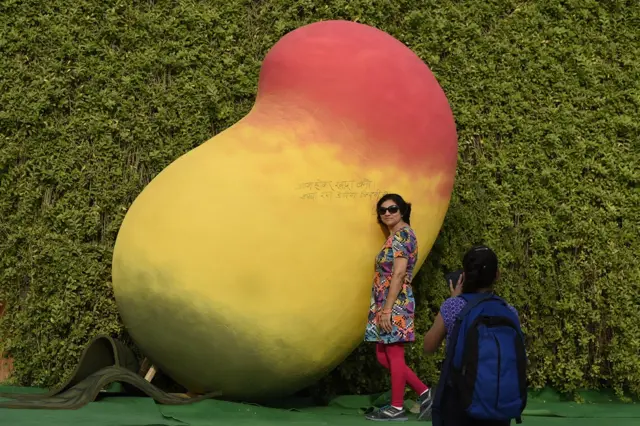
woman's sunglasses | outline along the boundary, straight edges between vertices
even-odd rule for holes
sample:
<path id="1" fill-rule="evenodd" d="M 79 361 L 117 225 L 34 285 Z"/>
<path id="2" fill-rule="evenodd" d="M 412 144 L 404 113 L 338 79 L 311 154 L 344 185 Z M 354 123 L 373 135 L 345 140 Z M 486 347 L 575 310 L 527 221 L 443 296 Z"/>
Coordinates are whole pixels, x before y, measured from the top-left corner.
<path id="1" fill-rule="evenodd" d="M 396 205 L 392 205 L 388 207 L 382 207 L 378 208 L 378 214 L 380 215 L 384 215 L 387 211 L 391 214 L 394 214 L 398 212 L 399 211 L 399 207 Z"/>

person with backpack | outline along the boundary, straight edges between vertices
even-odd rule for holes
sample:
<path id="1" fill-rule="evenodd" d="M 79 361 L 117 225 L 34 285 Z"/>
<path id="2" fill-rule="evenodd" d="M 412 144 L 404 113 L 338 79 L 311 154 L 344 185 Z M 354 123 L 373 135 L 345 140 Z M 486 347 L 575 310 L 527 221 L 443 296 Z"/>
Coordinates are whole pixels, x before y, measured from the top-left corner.
<path id="1" fill-rule="evenodd" d="M 456 283 L 450 282 L 451 297 L 443 302 L 431 328 L 424 336 L 424 352 L 435 353 L 446 338 L 446 354 L 432 408 L 432 421 L 434 426 L 510 426 L 512 419 L 521 424 L 521 415 L 527 403 L 526 354 L 524 341 L 517 310 L 495 294 L 492 288 L 499 277 L 498 259 L 493 250 L 485 246 L 477 246 L 470 249 L 463 258 L 463 271 Z"/>

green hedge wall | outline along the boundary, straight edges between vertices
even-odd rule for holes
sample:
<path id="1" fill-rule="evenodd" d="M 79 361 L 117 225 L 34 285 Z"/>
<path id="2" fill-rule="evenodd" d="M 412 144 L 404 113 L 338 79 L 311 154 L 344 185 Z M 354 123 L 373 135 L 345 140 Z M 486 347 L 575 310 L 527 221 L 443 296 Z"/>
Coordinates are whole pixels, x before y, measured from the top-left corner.
<path id="1" fill-rule="evenodd" d="M 8 313 L 0 324 L 0 344 L 16 358 L 16 380 L 25 385 L 47 386 L 59 382 L 76 361 L 84 344 L 97 332 L 126 337 L 115 308 L 110 283 L 110 262 L 115 236 L 127 207 L 152 177 L 179 156 L 243 117 L 253 104 L 261 59 L 282 35 L 306 23 L 331 18 L 354 20 L 383 29 L 407 44 L 429 64 L 449 96 L 459 127 L 459 172 L 451 207 L 438 242 L 417 280 L 420 331 L 425 332 L 446 293 L 441 272 L 457 266 L 465 249 L 483 240 L 499 252 L 504 276 L 499 291 L 519 308 L 529 339 L 532 387 L 550 385 L 562 391 L 607 387 L 640 395 L 640 254 L 639 206 L 640 4 L 635 0 L 542 0 L 538 1 L 478 0 L 223 0 L 69 1 L 0 0 L 0 298 L 8 302 Z M 314 389 L 325 393 L 376 391 L 388 385 L 383 370 L 375 365 L 369 345 L 362 347 Z M 407 354 L 412 364 L 432 383 L 437 377 L 438 357 L 423 357 L 419 342 Z"/>

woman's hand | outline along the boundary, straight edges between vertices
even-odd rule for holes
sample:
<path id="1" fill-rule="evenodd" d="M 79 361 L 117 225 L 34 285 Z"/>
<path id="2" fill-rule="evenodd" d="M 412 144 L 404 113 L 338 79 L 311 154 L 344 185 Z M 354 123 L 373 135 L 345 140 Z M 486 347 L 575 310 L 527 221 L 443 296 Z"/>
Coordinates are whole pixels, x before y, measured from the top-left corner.
<path id="1" fill-rule="evenodd" d="M 379 315 L 379 319 L 378 323 L 379 327 L 383 329 L 385 332 L 390 333 L 392 332 L 392 328 L 391 313 L 390 311 L 383 310 Z"/>
<path id="2" fill-rule="evenodd" d="M 449 282 L 450 290 L 451 294 L 451 297 L 456 297 L 462 294 L 463 285 L 464 279 L 464 273 L 460 274 L 455 287 L 454 288 L 453 283 L 450 279 Z"/>

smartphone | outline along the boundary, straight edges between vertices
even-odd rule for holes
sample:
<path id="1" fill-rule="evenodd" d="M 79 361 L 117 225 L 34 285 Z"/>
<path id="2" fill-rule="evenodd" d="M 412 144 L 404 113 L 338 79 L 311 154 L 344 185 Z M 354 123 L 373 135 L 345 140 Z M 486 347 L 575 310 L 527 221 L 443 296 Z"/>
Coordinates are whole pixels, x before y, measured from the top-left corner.
<path id="1" fill-rule="evenodd" d="M 458 280 L 463 272 L 463 270 L 461 269 L 445 274 L 445 279 L 447 287 L 448 289 L 449 287 L 449 282 L 451 281 L 454 288 L 456 287 Z"/>

